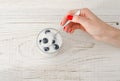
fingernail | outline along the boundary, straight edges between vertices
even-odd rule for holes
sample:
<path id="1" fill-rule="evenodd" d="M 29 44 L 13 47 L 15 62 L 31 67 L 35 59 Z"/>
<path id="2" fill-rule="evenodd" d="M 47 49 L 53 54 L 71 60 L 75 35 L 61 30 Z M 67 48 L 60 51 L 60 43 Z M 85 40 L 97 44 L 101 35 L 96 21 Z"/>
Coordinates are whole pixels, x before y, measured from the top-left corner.
<path id="1" fill-rule="evenodd" d="M 67 18 L 68 20 L 72 20 L 73 18 L 73 16 L 72 15 L 68 15 Z"/>
<path id="2" fill-rule="evenodd" d="M 64 28 L 65 30 L 65 27 Z"/>

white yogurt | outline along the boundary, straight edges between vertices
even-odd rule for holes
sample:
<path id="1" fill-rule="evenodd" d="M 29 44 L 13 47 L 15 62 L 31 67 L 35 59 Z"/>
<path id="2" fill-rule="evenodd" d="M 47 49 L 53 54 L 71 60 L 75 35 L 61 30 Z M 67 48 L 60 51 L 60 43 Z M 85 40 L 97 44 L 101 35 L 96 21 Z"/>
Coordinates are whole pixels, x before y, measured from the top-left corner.
<path id="1" fill-rule="evenodd" d="M 62 44 L 62 38 L 60 34 L 59 32 L 58 34 L 58 30 L 51 28 L 47 28 L 43 30 L 42 30 L 39 34 L 37 38 L 37 44 L 39 48 L 43 53 L 47 54 L 51 54 L 55 53 L 61 48 Z"/>

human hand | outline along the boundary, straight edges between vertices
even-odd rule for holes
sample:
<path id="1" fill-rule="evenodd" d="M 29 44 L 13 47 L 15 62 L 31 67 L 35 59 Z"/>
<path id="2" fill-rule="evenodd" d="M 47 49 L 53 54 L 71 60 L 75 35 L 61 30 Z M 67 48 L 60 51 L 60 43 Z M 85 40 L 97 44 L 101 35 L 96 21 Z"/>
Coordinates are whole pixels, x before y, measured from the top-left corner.
<path id="1" fill-rule="evenodd" d="M 115 43 L 112 41 L 116 41 L 111 39 L 115 38 L 113 37 L 118 37 L 116 40 L 120 40 L 120 30 L 116 29 L 113 27 L 107 24 L 100 19 L 87 8 L 84 8 L 79 11 L 81 12 L 80 15 L 73 15 L 75 14 L 77 10 L 72 10 L 67 13 L 64 17 L 61 22 L 61 25 L 64 26 L 67 21 L 71 21 L 69 24 L 64 27 L 64 31 L 69 32 L 67 33 L 72 33 L 77 29 L 83 30 L 84 31 L 91 35 L 92 37 L 98 40 L 104 41 L 106 42 Z"/>

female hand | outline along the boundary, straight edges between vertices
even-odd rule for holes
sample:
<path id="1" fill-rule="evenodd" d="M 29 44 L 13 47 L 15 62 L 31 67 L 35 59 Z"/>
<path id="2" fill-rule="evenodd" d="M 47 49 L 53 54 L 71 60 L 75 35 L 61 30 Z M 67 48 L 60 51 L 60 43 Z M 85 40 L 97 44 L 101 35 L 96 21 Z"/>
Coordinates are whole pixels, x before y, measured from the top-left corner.
<path id="1" fill-rule="evenodd" d="M 64 25 L 68 20 L 71 21 L 68 25 L 65 26 L 67 27 L 64 27 L 64 31 L 69 32 L 67 33 L 72 33 L 77 29 L 83 30 L 84 31 L 91 35 L 91 36 L 97 40 L 99 40 L 107 42 L 117 46 L 120 46 L 120 42 L 117 41 L 120 41 L 120 30 L 117 29 L 107 24 L 100 19 L 87 8 L 84 8 L 79 11 L 81 12 L 79 16 L 73 15 L 76 13 L 77 9 L 76 10 L 72 10 L 67 13 L 64 17 L 61 22 L 61 24 L 63 27 Z M 116 40 L 113 40 L 114 37 Z M 116 41 L 117 43 L 117 44 L 115 43 Z"/>

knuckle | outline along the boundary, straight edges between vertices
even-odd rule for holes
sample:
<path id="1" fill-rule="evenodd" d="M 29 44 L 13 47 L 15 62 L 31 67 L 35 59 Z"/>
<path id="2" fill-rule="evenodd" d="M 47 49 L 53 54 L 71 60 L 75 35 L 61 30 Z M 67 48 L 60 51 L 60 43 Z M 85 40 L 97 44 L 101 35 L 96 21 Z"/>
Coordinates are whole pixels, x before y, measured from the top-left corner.
<path id="1" fill-rule="evenodd" d="M 75 13 L 76 11 L 76 9 L 74 9 L 69 11 L 68 11 L 67 15 L 71 15 Z"/>
<path id="2" fill-rule="evenodd" d="M 91 11 L 87 8 L 83 8 L 82 11 L 87 12 Z"/>
<path id="3" fill-rule="evenodd" d="M 84 8 L 82 9 L 88 11 L 90 9 L 86 8 Z"/>
<path id="4" fill-rule="evenodd" d="M 75 10 L 71 10 L 67 12 L 69 13 L 68 14 L 73 12 Z"/>
<path id="5" fill-rule="evenodd" d="M 71 10 L 68 12 L 73 12 L 75 10 Z"/>

